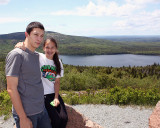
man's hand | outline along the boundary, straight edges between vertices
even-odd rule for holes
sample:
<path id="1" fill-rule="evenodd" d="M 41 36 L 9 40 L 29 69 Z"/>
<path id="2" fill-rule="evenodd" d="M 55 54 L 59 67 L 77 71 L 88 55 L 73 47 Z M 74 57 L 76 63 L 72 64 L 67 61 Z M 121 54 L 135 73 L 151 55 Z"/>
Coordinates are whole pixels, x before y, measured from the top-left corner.
<path id="1" fill-rule="evenodd" d="M 32 123 L 30 119 L 26 117 L 27 118 L 20 118 L 20 128 L 33 128 L 33 127 Z"/>
<path id="2" fill-rule="evenodd" d="M 33 128 L 33 126 L 31 120 L 28 118 L 20 118 L 20 128 Z"/>

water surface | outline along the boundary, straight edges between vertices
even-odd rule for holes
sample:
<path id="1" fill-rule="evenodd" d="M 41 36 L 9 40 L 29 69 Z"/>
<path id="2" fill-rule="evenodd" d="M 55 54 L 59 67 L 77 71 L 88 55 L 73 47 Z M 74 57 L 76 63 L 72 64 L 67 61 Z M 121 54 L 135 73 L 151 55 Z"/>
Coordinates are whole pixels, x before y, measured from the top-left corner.
<path id="1" fill-rule="evenodd" d="M 64 55 L 60 55 L 60 59 L 61 58 L 63 63 L 66 64 L 72 65 L 87 66 L 109 66 L 116 67 L 129 66 L 142 66 L 151 65 L 155 63 L 160 63 L 160 56 L 147 55 L 143 55 L 125 54 L 120 54 L 118 55 L 102 55 L 84 56 L 80 56 Z"/>

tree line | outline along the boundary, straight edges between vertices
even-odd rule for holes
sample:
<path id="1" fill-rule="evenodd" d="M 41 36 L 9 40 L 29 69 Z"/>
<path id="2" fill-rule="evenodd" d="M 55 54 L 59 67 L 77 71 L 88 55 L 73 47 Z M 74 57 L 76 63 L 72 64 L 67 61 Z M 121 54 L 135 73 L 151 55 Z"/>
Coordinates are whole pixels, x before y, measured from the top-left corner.
<path id="1" fill-rule="evenodd" d="M 73 104 L 93 103 L 94 104 L 120 104 L 127 105 L 125 104 L 148 105 L 155 105 L 159 101 L 160 97 L 160 65 L 155 63 L 155 64 L 142 67 L 143 66 L 134 67 L 128 66 L 130 67 L 125 67 L 125 66 L 117 68 L 113 67 L 90 66 L 78 66 L 68 65 L 64 64 L 64 77 L 61 78 L 61 85 L 60 83 L 61 90 L 61 94 L 65 93 L 66 95 L 63 97 L 66 103 Z M 0 92 L 6 91 L 6 79 L 4 71 L 5 63 L 4 59 L 0 59 Z M 0 96 L 0 100 L 5 100 L 8 102 L 9 98 L 5 99 L 4 95 Z"/>

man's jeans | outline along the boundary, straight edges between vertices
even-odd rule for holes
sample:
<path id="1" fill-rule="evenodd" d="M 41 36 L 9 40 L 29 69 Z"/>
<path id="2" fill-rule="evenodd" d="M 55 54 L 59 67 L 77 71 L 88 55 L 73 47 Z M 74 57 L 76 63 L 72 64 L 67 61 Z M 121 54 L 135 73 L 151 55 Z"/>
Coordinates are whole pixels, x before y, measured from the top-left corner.
<path id="1" fill-rule="evenodd" d="M 47 112 L 45 108 L 41 113 L 34 115 L 30 116 L 26 116 L 32 121 L 33 128 L 52 128 L 51 125 L 51 123 Z M 20 128 L 20 121 L 18 115 L 13 114 L 14 119 L 16 124 L 16 128 Z"/>

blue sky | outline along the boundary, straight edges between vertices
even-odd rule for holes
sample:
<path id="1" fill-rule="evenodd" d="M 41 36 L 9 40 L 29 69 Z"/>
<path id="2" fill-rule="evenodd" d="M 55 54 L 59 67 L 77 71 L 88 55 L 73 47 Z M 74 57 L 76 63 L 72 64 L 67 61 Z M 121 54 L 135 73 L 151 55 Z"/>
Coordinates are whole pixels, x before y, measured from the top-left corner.
<path id="1" fill-rule="evenodd" d="M 160 0 L 0 0 L 0 34 L 6 34 L 16 32 L 23 32 L 28 24 L 33 21 L 38 21 L 42 23 L 47 31 L 51 31 L 58 32 L 63 34 L 72 35 L 84 36 L 107 35 L 160 35 Z"/>

